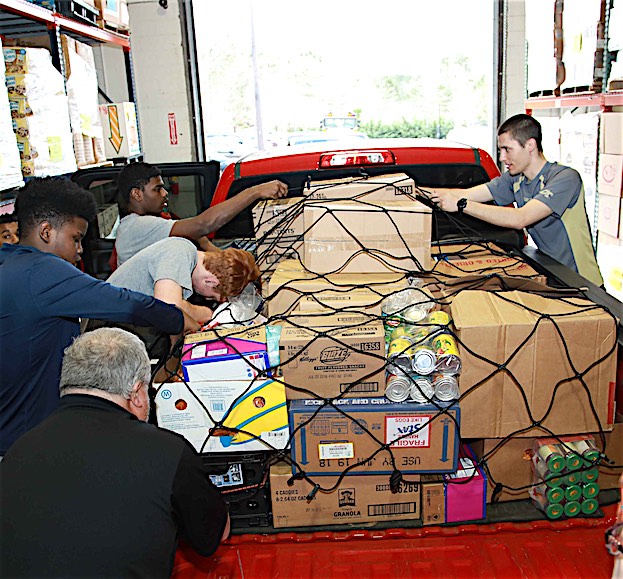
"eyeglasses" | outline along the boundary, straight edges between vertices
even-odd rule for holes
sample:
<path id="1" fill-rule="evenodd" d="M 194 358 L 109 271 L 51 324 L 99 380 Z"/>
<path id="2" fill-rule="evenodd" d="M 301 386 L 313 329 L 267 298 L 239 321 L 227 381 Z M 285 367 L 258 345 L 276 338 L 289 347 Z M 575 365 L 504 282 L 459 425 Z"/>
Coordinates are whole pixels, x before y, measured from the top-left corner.
<path id="1" fill-rule="evenodd" d="M 608 551 L 610 555 L 615 556 L 623 554 L 623 545 L 621 542 L 621 534 L 623 530 L 623 522 L 620 522 L 607 529 L 605 533 L 605 546 Z"/>

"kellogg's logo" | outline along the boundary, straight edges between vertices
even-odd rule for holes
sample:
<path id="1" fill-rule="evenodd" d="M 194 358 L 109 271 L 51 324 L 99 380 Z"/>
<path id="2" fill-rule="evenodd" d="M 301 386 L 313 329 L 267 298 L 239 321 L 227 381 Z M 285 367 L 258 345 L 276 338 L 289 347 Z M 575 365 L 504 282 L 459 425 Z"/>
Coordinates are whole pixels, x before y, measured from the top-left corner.
<path id="1" fill-rule="evenodd" d="M 331 364 L 341 363 L 348 359 L 350 355 L 350 350 L 346 348 L 337 346 L 333 346 L 324 349 L 320 354 L 320 360 L 322 363 Z"/>

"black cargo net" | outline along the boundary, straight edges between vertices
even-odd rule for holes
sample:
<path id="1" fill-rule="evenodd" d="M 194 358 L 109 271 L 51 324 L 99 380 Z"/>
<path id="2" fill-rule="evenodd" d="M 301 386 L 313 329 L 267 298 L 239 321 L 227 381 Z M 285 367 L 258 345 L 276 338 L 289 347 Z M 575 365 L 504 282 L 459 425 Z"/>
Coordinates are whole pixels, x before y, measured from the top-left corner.
<path id="1" fill-rule="evenodd" d="M 580 472 L 599 465 L 620 469 L 608 459 L 603 425 L 585 377 L 588 373 L 609 363 L 616 354 L 616 320 L 607 309 L 586 300 L 582 290 L 524 287 L 521 282 L 529 282 L 534 275 L 518 273 L 522 260 L 483 240 L 478 231 L 454 219 L 461 237 L 472 241 L 448 248 L 435 241 L 431 246 L 437 259 L 429 269 L 407 241 L 413 232 L 401 230 L 397 222 L 407 210 L 414 220 L 427 209 L 416 203 L 413 209 L 389 211 L 366 199 L 367 193 L 345 199 L 305 199 L 306 187 L 301 198 L 289 205 L 269 224 L 260 212 L 258 220 L 264 234 L 246 244 L 254 249 L 257 262 L 263 273 L 263 292 L 268 308 L 279 299 L 287 303 L 284 310 L 267 317 L 264 327 L 283 323 L 306 332 L 308 337 L 298 350 L 306 351 L 319 341 L 330 339 L 331 346 L 371 359 L 372 370 L 347 384 L 337 396 L 329 398 L 320 397 L 309 384 L 284 380 L 282 371 L 296 361 L 297 355 L 283 356 L 267 370 L 247 361 L 257 375 L 221 418 L 217 419 L 194 390 L 193 383 L 183 380 L 180 372 L 170 374 L 171 379 L 184 382 L 189 397 L 194 398 L 214 426 L 206 429 L 205 438 L 198 451 L 205 452 L 210 438 L 225 432 L 261 440 L 242 425 L 237 428 L 228 423 L 231 409 L 259 384 L 269 379 L 282 384 L 297 396 L 317 401 L 307 420 L 291 428 L 288 445 L 328 409 L 343 420 L 346 429 L 364 433 L 373 448 L 368 455 L 357 460 L 333 459 L 340 472 L 330 478 L 308 473 L 299 453 L 294 460 L 287 449 L 279 448 L 262 439 L 263 445 L 274 459 L 266 462 L 285 461 L 293 466 L 292 480 L 305 479 L 312 487 L 307 499 L 311 501 L 317 492 L 333 492 L 348 474 L 358 472 L 377 457 L 390 465 L 387 474 L 392 491 L 397 491 L 401 482 L 418 482 L 417 478 L 411 480 L 396 456 L 396 443 L 411 436 L 411 430 L 389 442 L 365 421 L 343 409 L 343 401 L 352 394 L 363 398 L 370 393 L 369 383 L 374 379 L 383 384 L 392 367 L 383 351 L 365 351 L 338 336 L 361 327 L 361 320 L 335 328 L 322 326 L 322 319 L 330 315 L 363 316 L 364 325 L 385 323 L 387 317 L 377 313 L 387 299 L 403 290 L 385 291 L 386 282 L 372 281 L 353 285 L 335 278 L 346 270 L 350 263 L 362 256 L 388 265 L 388 273 L 395 272 L 395 282 L 406 288 L 418 279 L 417 289 L 425 295 L 433 311 L 450 309 L 451 303 L 466 291 L 486 291 L 497 304 L 506 304 L 524 312 L 534 323 L 530 331 L 500 359 L 491 359 L 482 355 L 472 339 L 467 343 L 451 322 L 440 325 L 421 319 L 413 322 L 403 318 L 402 324 L 413 337 L 422 329 L 421 337 L 405 346 L 404 350 L 426 344 L 431 338 L 430 330 L 451 336 L 457 344 L 463 363 L 463 371 L 457 375 L 461 395 L 450 404 L 420 390 L 433 413 L 419 428 L 451 420 L 461 440 L 461 420 L 457 420 L 455 409 L 477 393 L 483 401 L 488 400 L 487 389 L 503 381 L 506 389 L 510 383 L 518 395 L 527 416 L 526 423 L 496 438 L 499 442 L 476 460 L 495 489 L 493 501 L 503 489 L 518 492 L 536 485 L 514 487 L 494 478 L 487 465 L 488 459 L 510 440 L 518 436 L 552 437 L 568 449 L 561 437 L 569 433 L 550 429 L 546 424 L 562 397 L 570 392 L 582 400 L 593 420 L 600 456 L 581 468 Z M 319 222 L 306 223 L 302 230 L 299 225 L 305 206 L 318 208 L 321 219 L 330 219 L 343 228 L 341 240 L 353 248 L 350 258 L 329 271 L 318 273 L 301 265 L 307 284 L 296 283 L 296 277 L 275 289 L 267 283 L 273 271 L 282 266 L 284 257 L 306 261 L 302 239 Z M 548 326 L 552 351 L 560 347 L 566 368 L 559 368 L 547 408 L 536 411 L 513 363 L 525 348 L 533 348 L 536 332 Z M 597 312 L 606 313 L 604 322 L 612 325 L 611 344 L 595 344 L 595 354 L 589 361 L 574 359 L 560 324 L 571 316 L 588 316 Z M 384 211 L 389 228 L 401 242 L 392 249 L 369 249 L 344 223 L 344 200 L 366 213 Z M 546 301 L 565 305 L 561 313 L 543 313 L 513 297 L 513 290 L 541 296 Z M 466 271 L 459 266 L 446 267 L 455 258 L 477 257 L 482 250 L 505 259 Z M 328 297 L 348 296 L 362 290 L 372 296 L 365 306 L 333 307 Z M 230 339 L 243 334 L 247 328 L 225 332 L 217 326 L 213 331 L 239 355 L 243 354 Z M 473 383 L 465 383 L 466 360 L 480 362 L 482 377 Z M 412 194 L 401 193 L 399 199 L 429 201 L 416 191 Z M 465 484 L 475 476 L 475 472 L 470 478 L 461 482 L 446 480 L 450 484 Z M 324 308 L 323 313 L 312 312 L 314 304 Z M 256 488 L 265 486 L 267 471 Z M 309 311 L 296 311 L 304 301 Z M 404 374 L 413 389 L 414 378 Z M 300 288 L 312 282 L 315 289 Z M 567 416 L 568 423 L 573 426 L 574 416 Z M 384 396 L 383 388 L 373 396 Z M 443 216 L 453 222 L 451 213 Z"/>

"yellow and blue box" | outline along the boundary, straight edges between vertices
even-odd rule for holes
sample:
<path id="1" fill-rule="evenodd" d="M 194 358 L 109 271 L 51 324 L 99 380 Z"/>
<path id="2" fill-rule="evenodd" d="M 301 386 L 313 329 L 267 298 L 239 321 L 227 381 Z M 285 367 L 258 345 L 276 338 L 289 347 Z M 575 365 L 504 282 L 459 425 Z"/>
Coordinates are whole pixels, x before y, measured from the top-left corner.
<path id="1" fill-rule="evenodd" d="M 180 382 L 159 384 L 155 400 L 158 425 L 182 435 L 200 452 L 266 451 L 286 448 L 289 440 L 288 417 L 284 385 L 271 379 L 221 380 L 186 383 Z"/>

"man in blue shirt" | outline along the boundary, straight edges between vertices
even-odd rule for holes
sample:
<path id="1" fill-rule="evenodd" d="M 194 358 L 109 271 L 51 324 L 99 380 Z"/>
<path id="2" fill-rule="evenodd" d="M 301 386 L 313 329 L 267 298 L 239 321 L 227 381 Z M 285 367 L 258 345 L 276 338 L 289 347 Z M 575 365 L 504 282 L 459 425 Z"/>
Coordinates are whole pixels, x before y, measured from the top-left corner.
<path id="1" fill-rule="evenodd" d="M 82 252 L 81 241 L 87 230 L 88 222 L 96 217 L 96 205 L 92 194 L 66 179 L 49 178 L 31 180 L 18 194 L 16 205 L 21 240 L 15 245 L 4 244 L 0 249 L 0 403 L 0 456 L 21 435 L 38 424 L 58 406 L 59 396 L 58 387 L 63 353 L 80 331 L 80 317 L 86 317 L 153 327 L 172 335 L 199 330 L 199 324 L 175 307 L 139 293 L 117 288 L 83 273 L 75 267 Z"/>
<path id="2" fill-rule="evenodd" d="M 519 114 L 508 119 L 498 128 L 498 143 L 501 161 L 505 163 L 507 172 L 487 183 L 464 189 L 437 189 L 428 193 L 430 199 L 445 211 L 464 213 L 490 223 L 504 227 L 519 229 L 525 228 L 540 250 L 600 287 L 603 283 L 596 260 L 585 205 L 583 184 L 579 173 L 572 168 L 548 162 L 543 154 L 541 125 L 537 120 L 527 114 Z M 495 206 L 486 203 L 494 200 Z M 514 203 L 513 207 L 506 206 Z"/>

